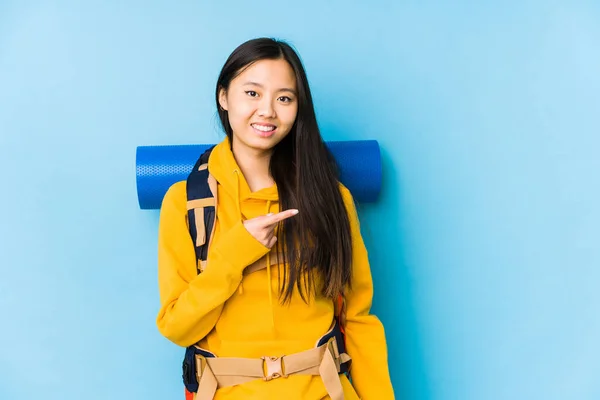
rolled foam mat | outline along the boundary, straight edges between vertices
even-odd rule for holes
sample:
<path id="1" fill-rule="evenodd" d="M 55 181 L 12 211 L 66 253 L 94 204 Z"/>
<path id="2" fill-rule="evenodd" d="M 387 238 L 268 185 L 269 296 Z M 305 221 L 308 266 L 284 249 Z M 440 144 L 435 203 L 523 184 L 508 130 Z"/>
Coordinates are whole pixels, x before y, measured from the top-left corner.
<path id="1" fill-rule="evenodd" d="M 136 153 L 136 176 L 138 200 L 141 209 L 159 209 L 166 192 L 171 185 L 182 180 L 186 180 L 199 156 L 212 145 L 164 145 L 162 146 L 138 146 Z M 356 201 L 361 202 L 372 202 L 376 200 L 380 192 L 382 176 L 380 152 L 378 142 L 374 140 L 361 140 L 357 141 L 331 141 L 326 143 L 333 154 L 340 168 L 340 180 L 349 189 Z"/>

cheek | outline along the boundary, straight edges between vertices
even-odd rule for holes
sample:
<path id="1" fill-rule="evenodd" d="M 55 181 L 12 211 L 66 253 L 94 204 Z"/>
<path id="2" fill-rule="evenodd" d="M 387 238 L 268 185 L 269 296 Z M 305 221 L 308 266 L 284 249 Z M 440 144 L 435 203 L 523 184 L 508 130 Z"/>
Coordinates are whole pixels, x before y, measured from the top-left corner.
<path id="1" fill-rule="evenodd" d="M 288 125 L 292 126 L 296 119 L 297 113 L 297 107 L 287 107 L 281 111 L 279 115 L 280 120 L 287 125 Z"/>
<path id="2" fill-rule="evenodd" d="M 253 111 L 256 107 L 253 102 L 244 96 L 233 96 L 228 99 L 229 111 L 230 113 L 240 117 L 247 115 Z"/>
<path id="3" fill-rule="evenodd" d="M 230 104 L 229 113 L 229 117 L 231 122 L 235 121 L 241 123 L 243 123 L 255 113 L 255 107 L 253 103 L 248 101 L 244 101 L 244 99 L 234 99 Z"/>

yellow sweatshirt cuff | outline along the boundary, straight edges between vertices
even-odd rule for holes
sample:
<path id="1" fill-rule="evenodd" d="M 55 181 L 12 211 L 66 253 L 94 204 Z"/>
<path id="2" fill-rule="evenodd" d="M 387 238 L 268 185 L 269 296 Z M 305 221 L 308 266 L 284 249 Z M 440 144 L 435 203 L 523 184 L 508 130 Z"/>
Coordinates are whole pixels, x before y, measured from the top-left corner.
<path id="1" fill-rule="evenodd" d="M 219 237 L 218 243 L 214 243 L 213 251 L 217 252 L 222 259 L 227 260 L 233 269 L 240 273 L 249 265 L 260 259 L 271 250 L 265 246 L 252 236 L 240 221 L 233 226 L 229 231 Z"/>

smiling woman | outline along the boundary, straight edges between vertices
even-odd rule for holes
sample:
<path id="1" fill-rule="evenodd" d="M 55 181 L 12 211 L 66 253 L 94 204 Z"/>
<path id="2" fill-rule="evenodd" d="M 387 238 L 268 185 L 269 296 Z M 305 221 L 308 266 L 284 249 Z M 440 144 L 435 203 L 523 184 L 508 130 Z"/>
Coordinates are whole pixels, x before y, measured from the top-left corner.
<path id="1" fill-rule="evenodd" d="M 296 92 L 296 80 L 294 72 L 289 63 L 284 59 L 267 59 L 257 61 L 248 67 L 231 81 L 227 90 L 221 86 L 219 90 L 219 103 L 222 110 L 227 111 L 228 120 L 234 134 L 232 143 L 234 153 L 243 152 L 259 153 L 274 148 L 290 131 L 296 119 L 298 104 Z"/>
<path id="2" fill-rule="evenodd" d="M 370 311 L 373 293 L 370 268 L 353 199 L 349 191 L 339 182 L 335 163 L 320 134 L 305 71 L 297 54 L 287 43 L 270 39 L 255 39 L 242 44 L 230 56 L 223 67 L 216 86 L 216 106 L 227 138 L 201 157 L 187 181 L 175 183 L 166 194 L 162 204 L 159 229 L 159 279 L 161 306 L 157 321 L 160 332 L 176 344 L 185 347 L 184 380 L 188 399 L 236 399 L 259 398 L 316 399 L 390 399 L 394 397 L 388 370 L 386 342 L 382 324 Z"/>

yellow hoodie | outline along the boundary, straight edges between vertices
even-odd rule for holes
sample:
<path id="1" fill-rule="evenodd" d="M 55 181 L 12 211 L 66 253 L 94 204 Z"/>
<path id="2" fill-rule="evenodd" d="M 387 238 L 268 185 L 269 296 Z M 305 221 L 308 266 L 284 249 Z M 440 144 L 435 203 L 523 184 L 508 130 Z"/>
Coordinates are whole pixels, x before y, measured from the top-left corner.
<path id="1" fill-rule="evenodd" d="M 207 267 L 197 275 L 195 250 L 187 226 L 186 181 L 175 183 L 165 195 L 160 214 L 158 248 L 158 273 L 161 307 L 157 319 L 158 330 L 175 344 L 186 347 L 196 343 L 220 357 L 235 357 L 256 358 L 296 353 L 313 348 L 320 337 L 328 331 L 334 317 L 334 305 L 331 300 L 317 295 L 307 305 L 296 291 L 289 305 L 278 302 L 278 283 L 277 266 L 244 275 L 244 268 L 265 256 L 270 251 L 246 231 L 242 221 L 279 210 L 276 185 L 252 193 L 238 166 L 227 138 L 215 147 L 209 160 L 209 169 L 218 182 L 218 205 L 215 232 L 209 248 Z M 339 185 L 350 218 L 353 258 L 352 290 L 346 295 L 346 338 L 347 352 L 352 359 L 351 373 L 352 386 L 344 375 L 340 375 L 345 399 L 387 400 L 395 398 L 388 371 L 387 350 L 383 326 L 375 316 L 370 314 L 373 288 L 367 252 L 363 242 L 353 198 L 346 187 Z M 293 375 L 269 381 L 257 380 L 235 386 L 218 389 L 215 399 L 329 399 L 320 376 Z"/>

